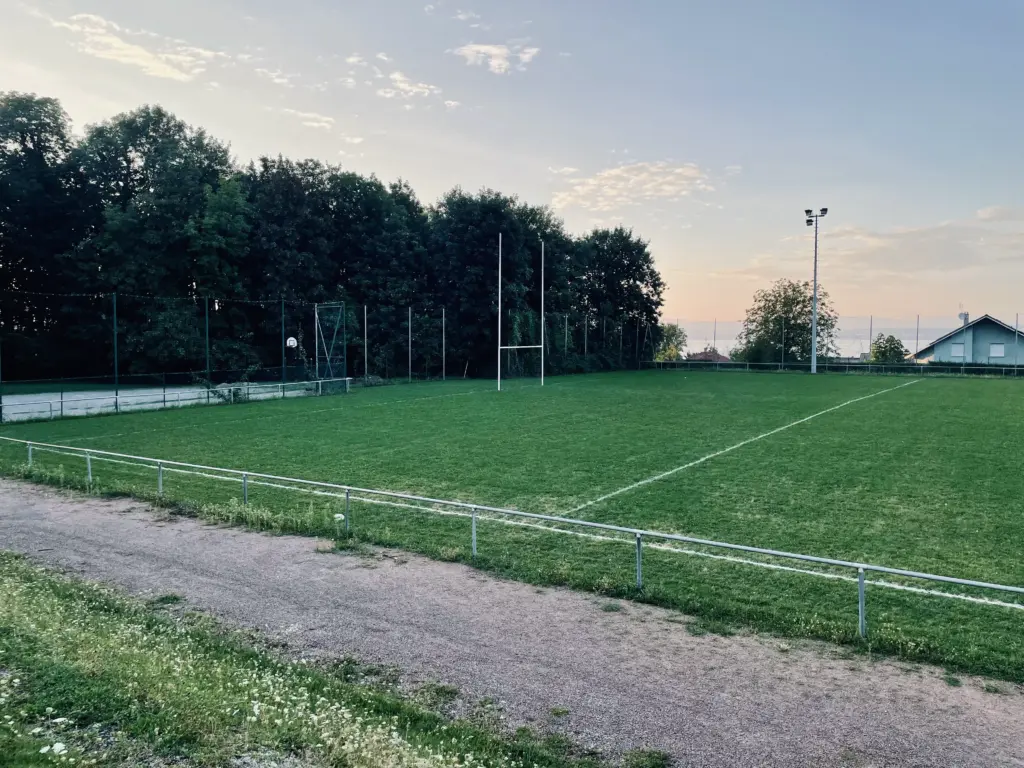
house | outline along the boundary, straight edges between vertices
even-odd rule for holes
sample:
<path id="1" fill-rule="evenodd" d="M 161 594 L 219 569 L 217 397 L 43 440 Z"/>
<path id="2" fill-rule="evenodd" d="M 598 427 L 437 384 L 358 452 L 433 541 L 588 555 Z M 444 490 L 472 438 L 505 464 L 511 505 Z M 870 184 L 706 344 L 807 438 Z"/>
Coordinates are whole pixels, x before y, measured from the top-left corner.
<path id="1" fill-rule="evenodd" d="M 691 353 L 686 356 L 686 360 L 691 361 L 725 363 L 730 361 L 729 357 L 720 353 L 715 349 L 711 348 L 707 348 L 701 352 Z"/>
<path id="2" fill-rule="evenodd" d="M 949 363 L 969 365 L 1000 365 L 1013 366 L 1024 363 L 1024 333 L 1005 323 L 987 314 L 972 321 L 962 314 L 963 325 L 954 331 L 941 337 L 919 351 L 913 358 L 917 363 Z"/>

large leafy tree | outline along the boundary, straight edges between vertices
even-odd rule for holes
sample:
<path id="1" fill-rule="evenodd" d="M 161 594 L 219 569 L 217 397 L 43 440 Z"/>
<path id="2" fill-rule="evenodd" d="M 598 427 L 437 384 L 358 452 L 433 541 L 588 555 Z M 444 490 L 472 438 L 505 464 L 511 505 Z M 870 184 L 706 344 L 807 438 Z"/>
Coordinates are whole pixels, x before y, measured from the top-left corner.
<path id="1" fill-rule="evenodd" d="M 812 341 L 812 287 L 810 283 L 781 279 L 768 288 L 755 292 L 753 305 L 748 309 L 738 341 L 738 347 L 733 354 L 734 359 L 758 363 L 809 362 L 811 358 Z M 837 340 L 838 318 L 827 292 L 819 286 L 818 329 L 817 350 L 819 359 L 834 356 L 838 353 Z"/>
<path id="2" fill-rule="evenodd" d="M 892 364 L 905 362 L 910 353 L 899 338 L 893 335 L 886 335 L 880 332 L 871 345 L 871 361 L 877 363 Z"/>
<path id="3" fill-rule="evenodd" d="M 0 94 L 0 290 L 22 292 L 0 296 L 0 330 L 6 343 L 5 358 L 12 367 L 37 371 L 37 375 L 59 375 L 62 361 L 74 364 L 77 351 L 61 320 L 66 307 L 41 293 L 67 293 L 80 288 L 60 258 L 88 233 L 98 217 L 98 208 L 85 183 L 85 177 L 70 158 L 74 147 L 69 118 L 55 99 L 13 92 Z"/>
<path id="4" fill-rule="evenodd" d="M 668 324 L 659 326 L 659 338 L 655 360 L 660 361 L 677 361 L 683 359 L 683 352 L 687 343 L 687 333 L 681 326 Z"/>
<path id="5" fill-rule="evenodd" d="M 121 374 L 223 369 L 267 371 L 282 361 L 282 331 L 301 342 L 291 361 L 313 358 L 313 303 L 346 302 L 349 372 L 360 375 L 364 353 L 374 374 L 405 373 L 411 331 L 415 370 L 439 373 L 442 312 L 446 319 L 449 371 L 493 375 L 497 332 L 498 237 L 503 239 L 501 335 L 511 344 L 539 344 L 541 296 L 549 319 L 545 337 L 550 371 L 592 370 L 632 363 L 655 349 L 662 336 L 657 325 L 664 287 L 646 242 L 625 228 L 601 229 L 574 238 L 552 211 L 491 190 L 469 193 L 457 188 L 427 207 L 404 180 L 389 184 L 316 161 L 263 157 L 244 168 L 234 166 L 224 145 L 161 108 L 149 105 L 88 128 L 80 141 L 72 137 L 68 119 L 56 101 L 18 94 L 0 95 L 0 281 L 0 330 L 7 340 L 18 333 L 26 342 L 17 354 L 20 376 L 111 372 L 116 326 Z M 46 365 L 49 360 L 65 361 L 66 371 Z M 76 296 L 35 297 L 35 293 L 72 294 Z"/>

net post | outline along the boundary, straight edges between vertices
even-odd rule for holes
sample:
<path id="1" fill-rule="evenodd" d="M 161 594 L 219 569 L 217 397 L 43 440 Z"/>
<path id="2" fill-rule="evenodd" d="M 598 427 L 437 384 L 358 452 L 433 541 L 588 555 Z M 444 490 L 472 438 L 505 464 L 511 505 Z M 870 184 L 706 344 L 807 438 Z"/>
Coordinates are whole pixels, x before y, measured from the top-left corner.
<path id="1" fill-rule="evenodd" d="M 545 365 L 545 327 L 546 325 L 545 316 L 545 244 L 542 240 L 541 245 L 541 343 L 541 386 L 544 387 Z"/>
<path id="2" fill-rule="evenodd" d="M 285 313 L 285 301 L 283 297 L 281 299 L 281 351 L 282 373 L 282 386 L 287 380 L 287 369 L 286 346 Z M 282 388 L 282 398 L 283 396 L 283 386 Z"/>
<path id="3" fill-rule="evenodd" d="M 319 310 L 318 312 L 319 304 L 315 302 L 314 307 L 314 329 L 315 337 L 314 341 L 315 345 L 315 377 L 318 381 L 320 378 L 319 371 L 320 333 Z"/>
<path id="4" fill-rule="evenodd" d="M 501 347 L 502 313 L 502 233 L 499 233 L 498 256 L 498 291 L 497 314 L 497 390 L 501 392 Z"/>

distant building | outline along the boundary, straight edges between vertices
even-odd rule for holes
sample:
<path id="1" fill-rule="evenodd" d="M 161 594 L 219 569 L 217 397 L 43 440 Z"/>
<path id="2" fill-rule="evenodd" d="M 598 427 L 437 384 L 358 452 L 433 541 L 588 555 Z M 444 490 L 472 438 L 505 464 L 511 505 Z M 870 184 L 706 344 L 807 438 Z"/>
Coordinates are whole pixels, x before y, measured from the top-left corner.
<path id="1" fill-rule="evenodd" d="M 965 313 L 962 327 L 934 341 L 913 356 L 913 360 L 920 363 L 934 362 L 939 363 L 1001 365 L 1013 366 L 1024 363 L 1024 335 L 1012 326 L 986 314 L 970 322 Z"/>
<path id="2" fill-rule="evenodd" d="M 730 362 L 730 358 L 713 349 L 706 349 L 702 351 L 688 354 L 685 358 L 689 361 L 710 362 L 722 363 Z"/>

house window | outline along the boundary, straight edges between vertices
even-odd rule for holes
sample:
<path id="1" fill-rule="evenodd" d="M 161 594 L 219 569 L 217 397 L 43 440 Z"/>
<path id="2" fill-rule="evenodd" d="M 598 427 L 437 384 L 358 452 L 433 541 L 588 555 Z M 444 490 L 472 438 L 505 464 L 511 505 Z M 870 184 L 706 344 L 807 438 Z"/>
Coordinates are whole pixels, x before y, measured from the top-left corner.
<path id="1" fill-rule="evenodd" d="M 963 358 L 965 351 L 965 347 L 964 343 L 953 343 L 951 346 L 951 356 L 954 358 Z"/>
<path id="2" fill-rule="evenodd" d="M 990 343 L 990 352 L 989 354 L 990 358 L 1003 358 L 1005 355 L 1005 349 L 1003 343 Z"/>

